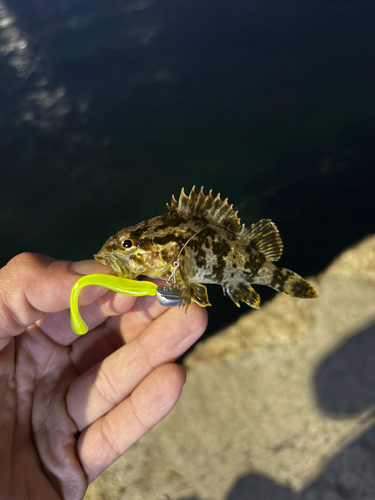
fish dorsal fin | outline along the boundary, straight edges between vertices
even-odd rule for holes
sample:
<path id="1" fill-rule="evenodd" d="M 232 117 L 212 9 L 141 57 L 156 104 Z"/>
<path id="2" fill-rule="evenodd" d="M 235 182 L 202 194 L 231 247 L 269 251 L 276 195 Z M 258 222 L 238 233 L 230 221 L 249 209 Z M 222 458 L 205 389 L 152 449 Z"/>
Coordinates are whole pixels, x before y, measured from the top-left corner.
<path id="1" fill-rule="evenodd" d="M 240 222 L 240 220 L 237 215 L 238 212 L 233 210 L 233 205 L 229 205 L 227 199 L 221 200 L 219 193 L 215 198 L 212 195 L 212 190 L 209 191 L 208 195 L 205 195 L 202 186 L 198 194 L 195 190 L 195 186 L 193 186 L 189 196 L 186 195 L 183 187 L 178 202 L 172 195 L 171 205 L 167 204 L 168 210 L 173 213 L 174 212 L 185 215 L 198 215 L 203 217 L 207 220 L 219 224 L 228 229 L 238 234 L 242 229 Z"/>
<path id="2" fill-rule="evenodd" d="M 275 224 L 270 219 L 263 219 L 252 225 L 250 229 L 246 229 L 243 225 L 241 236 L 249 238 L 251 243 L 256 247 L 258 251 L 267 257 L 270 261 L 277 261 L 281 257 L 283 249 L 283 244 L 278 230 Z"/>

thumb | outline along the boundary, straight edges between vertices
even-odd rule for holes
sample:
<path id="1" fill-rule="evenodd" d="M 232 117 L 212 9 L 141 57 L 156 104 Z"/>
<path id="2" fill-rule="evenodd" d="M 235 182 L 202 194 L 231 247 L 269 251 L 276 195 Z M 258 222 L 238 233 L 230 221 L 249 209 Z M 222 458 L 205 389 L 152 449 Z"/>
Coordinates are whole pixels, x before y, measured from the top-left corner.
<path id="1" fill-rule="evenodd" d="M 45 313 L 61 311 L 69 307 L 70 293 L 73 285 L 81 275 L 94 272 L 107 273 L 111 271 L 105 266 L 94 261 L 74 262 L 56 260 L 41 254 L 23 253 L 13 258 L 7 265 L 0 269 L 0 340 L 22 333 L 29 326 L 42 317 Z M 82 295 L 83 301 L 80 300 L 80 305 L 87 305 L 108 291 L 98 287 L 90 287 Z"/>

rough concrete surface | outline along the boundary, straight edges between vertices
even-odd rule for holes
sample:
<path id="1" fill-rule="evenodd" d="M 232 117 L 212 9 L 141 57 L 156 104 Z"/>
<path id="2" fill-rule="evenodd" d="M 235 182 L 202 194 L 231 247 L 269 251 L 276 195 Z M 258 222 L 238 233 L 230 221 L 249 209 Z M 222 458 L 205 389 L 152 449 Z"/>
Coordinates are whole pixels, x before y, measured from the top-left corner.
<path id="1" fill-rule="evenodd" d="M 366 239 L 337 258 L 327 270 L 311 281 L 319 293 L 317 300 L 304 300 L 278 295 L 260 310 L 243 316 L 237 323 L 197 346 L 185 362 L 188 372 L 187 382 L 180 400 L 168 417 L 135 445 L 89 487 L 86 499 L 183 500 L 337 500 L 344 498 L 359 500 L 375 500 L 375 428 L 375 382 L 375 236 Z"/>

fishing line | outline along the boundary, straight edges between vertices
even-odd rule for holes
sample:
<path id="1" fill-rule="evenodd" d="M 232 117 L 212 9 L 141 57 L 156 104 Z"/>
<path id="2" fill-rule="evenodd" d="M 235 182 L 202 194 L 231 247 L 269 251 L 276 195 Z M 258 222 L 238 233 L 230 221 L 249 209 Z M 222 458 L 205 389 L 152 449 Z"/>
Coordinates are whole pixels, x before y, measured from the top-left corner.
<path id="1" fill-rule="evenodd" d="M 275 181 L 268 187 L 259 193 L 252 196 L 242 203 L 235 206 L 235 210 L 240 210 L 250 204 L 253 204 L 274 194 L 294 184 L 306 179 L 319 177 L 328 175 L 336 172 L 337 169 L 344 170 L 351 166 L 350 157 L 349 153 L 345 153 L 343 154 L 330 155 L 317 162 L 318 169 L 313 171 L 306 171 L 299 173 L 292 172 L 285 178 L 281 181 Z"/>
<path id="2" fill-rule="evenodd" d="M 180 250 L 177 257 L 175 262 L 173 263 L 174 269 L 170 270 L 171 274 L 166 281 L 169 285 L 175 285 L 176 283 L 176 272 L 179 266 L 180 266 L 179 261 L 180 256 L 185 247 L 186 247 L 191 240 L 207 227 L 210 225 L 206 224 L 190 237 L 184 244 Z"/>
<path id="3" fill-rule="evenodd" d="M 237 211 L 247 206 L 270 196 L 298 182 L 307 178 L 312 178 L 329 174 L 333 172 L 338 168 L 345 169 L 350 165 L 350 157 L 348 161 L 348 155 L 347 153 L 343 155 L 331 155 L 322 159 L 317 163 L 319 167 L 317 171 L 306 171 L 299 174 L 299 175 L 294 172 L 291 173 L 289 178 L 287 178 L 282 181 L 276 181 L 264 190 L 258 194 L 256 194 L 249 198 L 244 202 L 234 207 Z M 171 274 L 167 280 L 168 285 L 176 285 L 176 272 L 180 265 L 179 260 L 182 252 L 192 239 L 205 229 L 210 224 L 206 224 L 189 238 L 182 247 L 179 252 L 176 260 L 173 264 L 174 268 L 171 270 Z"/>
<path id="4" fill-rule="evenodd" d="M 295 180 L 293 179 L 289 180 L 291 181 L 286 182 L 279 184 L 281 183 L 276 182 L 268 188 L 267 188 L 262 192 L 260 194 L 254 195 L 245 201 L 240 204 L 235 206 L 234 208 L 237 212 L 238 211 L 252 203 L 252 204 L 261 200 L 279 191 L 289 185 Z"/>

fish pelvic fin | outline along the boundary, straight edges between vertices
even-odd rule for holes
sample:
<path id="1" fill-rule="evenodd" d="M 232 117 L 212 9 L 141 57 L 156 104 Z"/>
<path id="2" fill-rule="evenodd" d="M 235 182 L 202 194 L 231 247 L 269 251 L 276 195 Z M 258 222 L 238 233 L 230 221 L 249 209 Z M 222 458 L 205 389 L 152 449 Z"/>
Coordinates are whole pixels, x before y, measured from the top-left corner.
<path id="1" fill-rule="evenodd" d="M 223 290 L 233 301 L 239 308 L 240 306 L 240 301 L 244 302 L 248 305 L 253 308 L 258 309 L 261 301 L 259 294 L 246 282 L 240 282 L 238 283 L 230 283 L 223 285 Z"/>
<path id="2" fill-rule="evenodd" d="M 191 300 L 199 305 L 199 306 L 204 307 L 211 306 L 211 305 L 208 298 L 207 289 L 205 286 L 199 283 L 190 283 L 189 288 L 190 286 Z"/>
<path id="3" fill-rule="evenodd" d="M 275 268 L 272 276 L 268 285 L 278 291 L 294 297 L 301 298 L 315 298 L 319 296 L 310 283 L 309 283 L 300 276 L 294 272 L 290 270 L 283 268 Z"/>
<path id="4" fill-rule="evenodd" d="M 183 290 L 182 296 L 183 300 L 183 305 L 187 309 L 192 301 L 200 306 L 203 307 L 211 306 L 208 298 L 207 289 L 205 286 L 199 283 L 188 283 Z"/>

